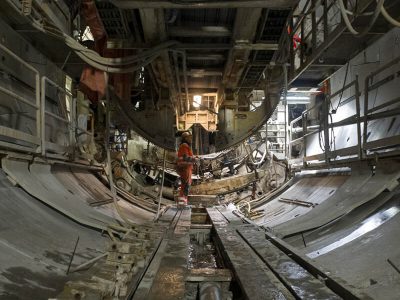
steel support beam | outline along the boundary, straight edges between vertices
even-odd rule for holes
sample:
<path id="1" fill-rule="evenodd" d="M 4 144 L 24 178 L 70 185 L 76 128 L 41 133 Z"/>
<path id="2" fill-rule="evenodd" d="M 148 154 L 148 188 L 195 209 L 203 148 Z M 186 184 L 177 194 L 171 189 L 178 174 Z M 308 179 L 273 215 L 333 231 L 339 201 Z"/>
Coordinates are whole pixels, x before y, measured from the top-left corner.
<path id="1" fill-rule="evenodd" d="M 326 50 L 334 44 L 341 35 L 346 33 L 347 28 L 345 24 L 341 23 L 330 33 L 325 35 L 324 42 L 317 47 L 313 46 L 311 55 L 304 58 L 304 54 L 302 50 L 300 53 L 300 59 L 301 63 L 300 67 L 296 70 L 291 70 L 292 75 L 289 81 L 289 86 L 307 70 L 312 66 L 314 62 L 318 60 L 322 56 Z M 362 0 L 358 5 L 358 10 L 360 14 L 374 1 L 368 0 Z M 305 20 L 300 21 L 302 22 L 296 24 L 295 27 L 297 29 L 299 25 L 301 29 L 301 36 L 304 36 L 304 32 Z M 293 69 L 294 63 L 294 55 L 292 47 L 291 49 L 291 64 Z M 313 23 L 316 28 L 317 25 Z M 296 30 L 292 31 L 295 32 Z"/>
<path id="2" fill-rule="evenodd" d="M 233 48 L 239 50 L 278 50 L 278 43 L 255 43 L 243 42 L 239 42 L 234 44 L 228 43 L 180 43 L 175 46 L 174 49 L 183 50 L 200 50 L 204 49 L 211 50 L 229 50 Z M 148 49 L 153 47 L 157 44 L 151 43 L 138 43 L 131 40 L 107 40 L 107 49 Z"/>
<path id="3" fill-rule="evenodd" d="M 272 51 L 278 50 L 279 45 L 276 43 L 238 43 L 234 45 L 234 48 L 239 50 L 243 49 L 244 50 L 274 50 Z"/>
<path id="4" fill-rule="evenodd" d="M 228 37 L 232 34 L 230 29 L 226 27 L 222 26 L 208 26 L 192 27 L 172 26 L 168 28 L 168 32 L 169 36 L 174 37 Z"/>
<path id="5" fill-rule="evenodd" d="M 144 34 L 145 42 L 149 44 L 156 44 L 167 40 L 167 35 L 164 16 L 164 13 L 162 9 L 140 9 L 139 12 Z M 157 80 L 160 85 L 164 87 L 172 87 L 172 91 L 176 91 L 176 90 L 173 78 L 174 78 L 168 52 L 166 51 L 150 65 L 156 75 Z"/>
<path id="6" fill-rule="evenodd" d="M 252 44 L 256 33 L 259 20 L 262 14 L 262 8 L 242 8 L 237 10 L 232 40 L 238 47 L 239 43 L 242 46 Z M 235 48 L 230 51 L 225 67 L 223 78 L 223 85 L 229 88 L 235 87 L 239 81 L 246 65 L 250 54 L 250 49 L 245 47 L 241 48 Z M 244 43 L 241 41 L 247 41 Z"/>
<path id="7" fill-rule="evenodd" d="M 210 1 L 181 1 L 155 0 L 111 0 L 112 3 L 119 8 L 124 9 L 158 8 L 164 9 L 173 8 L 189 8 L 193 9 L 212 8 L 289 8 L 294 6 L 297 2 L 296 0 L 250 0 Z"/>
<path id="8" fill-rule="evenodd" d="M 198 77 L 215 76 L 222 76 L 222 71 L 218 70 L 206 69 L 190 69 L 187 73 L 188 76 L 193 77 Z"/>
<path id="9" fill-rule="evenodd" d="M 220 54 L 196 54 L 194 53 L 187 56 L 187 58 L 188 61 L 201 61 L 205 60 L 210 61 L 223 61 L 227 58 L 224 55 Z"/>

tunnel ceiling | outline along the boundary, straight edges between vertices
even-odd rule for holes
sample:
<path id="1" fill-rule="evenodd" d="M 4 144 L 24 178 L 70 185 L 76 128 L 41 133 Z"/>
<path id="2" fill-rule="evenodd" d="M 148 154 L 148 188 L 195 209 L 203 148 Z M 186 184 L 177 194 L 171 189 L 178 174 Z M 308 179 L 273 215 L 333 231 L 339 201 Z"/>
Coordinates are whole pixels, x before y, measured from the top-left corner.
<path id="1" fill-rule="evenodd" d="M 171 149 L 175 148 L 175 132 L 187 129 L 203 117 L 204 121 L 201 125 L 210 131 L 216 132 L 216 150 L 222 150 L 238 143 L 258 130 L 270 116 L 279 101 L 284 83 L 282 65 L 288 62 L 287 55 L 290 42 L 286 31 L 293 11 L 299 3 L 295 0 L 190 1 L 116 0 L 67 0 L 56 4 L 47 1 L 38 15 L 70 36 L 74 36 L 71 24 L 83 30 L 88 23 L 79 4 L 95 3 L 96 12 L 106 36 L 105 49 L 115 57 L 140 54 L 168 41 L 174 45 L 158 54 L 154 60 L 135 73 L 125 77 L 115 77 L 112 84 L 119 84 L 112 93 L 120 109 L 115 112 L 113 119 L 116 126 L 129 126 L 154 144 Z M 388 30 L 388 23 L 380 16 L 369 34 L 361 38 L 354 38 L 346 32 L 344 24 L 340 24 L 324 41 L 312 48 L 307 40 L 302 48 L 307 59 L 292 73 L 296 60 L 289 62 L 289 84 L 299 87 L 314 87 L 346 63 L 347 60 Z M 59 67 L 79 83 L 84 62 L 60 40 L 33 29 L 23 14 L 15 14 L 15 10 L 10 1 L 0 1 L 0 16 Z M 251 112 L 250 97 L 252 90 L 264 91 L 261 106 Z M 207 107 L 192 108 L 193 95 L 204 95 L 211 97 Z M 358 29 L 368 25 L 368 18 L 361 16 L 354 21 Z M 376 1 L 368 0 L 362 8 L 370 12 Z M 398 1 L 388 1 L 388 7 L 398 12 Z M 76 25 L 76 16 L 80 13 L 82 22 Z M 200 116 L 198 111 L 206 111 L 207 117 Z M 56 9 L 63 13 L 49 14 Z M 299 16 L 299 7 L 293 15 Z"/>
<path id="2" fill-rule="evenodd" d="M 165 41 L 177 41 L 174 51 L 165 52 L 143 70 L 144 83 L 131 86 L 131 99 L 120 99 L 119 104 L 128 120 L 135 130 L 154 143 L 167 148 L 174 148 L 174 136 L 176 131 L 187 129 L 187 117 L 176 127 L 175 115 L 182 116 L 194 110 L 191 106 L 194 95 L 215 94 L 215 101 L 206 108 L 200 106 L 200 110 L 206 110 L 212 116 L 217 109 L 220 115 L 227 109 L 223 102 L 235 103 L 235 110 L 240 104 L 240 98 L 245 99 L 253 89 L 262 90 L 266 89 L 265 73 L 268 67 L 276 63 L 280 40 L 291 11 L 297 0 L 275 0 L 268 1 L 96 1 L 96 6 L 107 34 L 107 48 L 139 53 Z M 221 142 L 215 146 L 221 150 L 242 140 L 263 124 L 272 112 L 280 96 L 268 98 L 258 113 L 246 115 L 247 121 L 235 121 L 239 118 L 233 114 L 229 119 L 218 117 L 216 129 Z M 162 129 L 153 127 L 155 121 L 165 125 Z M 277 96 L 280 92 L 279 88 L 274 91 Z"/>

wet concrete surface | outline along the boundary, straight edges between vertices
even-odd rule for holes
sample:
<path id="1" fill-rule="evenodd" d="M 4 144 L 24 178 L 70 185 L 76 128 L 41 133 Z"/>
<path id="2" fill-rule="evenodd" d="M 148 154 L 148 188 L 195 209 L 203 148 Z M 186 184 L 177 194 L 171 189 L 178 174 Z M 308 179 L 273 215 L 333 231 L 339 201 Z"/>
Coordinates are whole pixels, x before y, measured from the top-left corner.
<path id="1" fill-rule="evenodd" d="M 205 241 L 203 245 L 198 244 L 195 238 L 191 238 L 190 244 L 189 245 L 188 266 L 189 269 L 210 268 L 217 268 L 217 263 L 215 246 L 211 243 L 209 239 Z"/>
<path id="2" fill-rule="evenodd" d="M 17 299 L 47 299 L 56 295 L 58 291 L 61 291 L 66 281 L 65 275 L 58 275 L 52 272 L 34 272 L 28 268 L 20 267 L 12 267 L 0 273 L 8 282 L 3 284 L 2 291 L 0 295 L 0 299 L 8 300 Z"/>

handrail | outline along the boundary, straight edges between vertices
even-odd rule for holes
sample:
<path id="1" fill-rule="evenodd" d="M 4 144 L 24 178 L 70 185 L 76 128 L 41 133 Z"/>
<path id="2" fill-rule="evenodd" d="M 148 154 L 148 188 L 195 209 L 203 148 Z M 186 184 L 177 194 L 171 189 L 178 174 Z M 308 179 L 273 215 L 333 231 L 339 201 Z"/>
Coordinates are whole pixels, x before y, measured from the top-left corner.
<path id="1" fill-rule="evenodd" d="M 31 71 L 34 75 L 35 79 L 35 103 L 32 103 L 16 93 L 3 87 L 0 87 L 0 91 L 7 94 L 23 104 L 30 106 L 36 110 L 35 123 L 36 121 L 36 134 L 34 135 L 25 133 L 17 129 L 12 129 L 16 132 L 22 133 L 19 136 L 22 141 L 26 141 L 35 145 L 35 147 L 32 147 L 33 152 L 37 152 L 40 151 L 40 142 L 35 141 L 41 139 L 40 120 L 40 74 L 38 70 L 30 64 L 25 61 L 9 49 L 4 44 L 0 43 L 0 49 L 12 58 L 17 61 L 27 69 Z M 9 130 L 3 132 L 3 136 L 7 136 L 13 138 L 13 135 L 8 135 L 12 132 Z M 10 148 L 15 148 L 20 151 L 20 146 L 16 145 L 13 147 L 11 143 Z M 33 139 L 29 138 L 30 135 Z"/>
<path id="2" fill-rule="evenodd" d="M 358 146 L 355 147 L 358 149 L 358 158 L 361 159 L 362 155 L 361 137 L 360 116 L 360 104 L 358 82 L 358 76 L 357 78 L 332 94 L 326 96 L 325 101 L 314 105 L 303 112 L 301 116 L 298 117 L 290 122 L 290 137 L 289 146 L 301 143 L 303 143 L 304 154 L 303 161 L 305 164 L 308 160 L 306 149 L 307 145 L 307 137 L 320 132 L 324 132 L 325 142 L 326 150 L 325 148 L 325 153 L 320 154 L 320 157 L 324 156 L 327 163 L 329 163 L 329 159 L 331 158 L 331 154 L 340 153 L 337 151 L 331 151 L 327 145 L 329 145 L 329 129 L 337 127 L 347 125 L 357 124 L 357 130 Z M 318 129 L 308 132 L 309 127 L 307 125 L 307 117 L 310 112 L 323 106 L 325 112 L 328 114 L 332 99 L 352 87 L 353 85 L 355 88 L 355 96 L 351 96 L 356 98 L 356 113 L 340 121 L 330 123 L 327 121 Z M 294 130 L 293 125 L 302 120 L 302 127 L 297 133 L 301 133 L 302 135 L 296 139 L 292 140 Z"/>
<path id="3" fill-rule="evenodd" d="M 369 92 L 373 89 L 370 89 L 370 83 L 371 79 L 383 71 L 387 69 L 400 62 L 400 55 L 394 59 L 388 62 L 376 70 L 372 72 L 367 76 L 365 77 L 364 94 L 364 115 L 363 138 L 363 152 L 366 157 L 368 148 L 366 147 L 367 143 L 368 135 L 368 121 L 372 119 L 377 119 L 387 117 L 385 113 L 372 113 L 378 110 L 388 107 L 396 103 L 400 99 L 398 97 L 378 106 L 374 108 L 369 109 Z M 394 115 L 392 114 L 398 115 L 397 110 L 392 112 L 387 115 Z"/>
<path id="4" fill-rule="evenodd" d="M 39 109 L 39 106 L 29 101 L 25 100 L 26 99 L 22 97 L 10 90 L 3 88 L 5 87 L 0 86 L 0 91 L 5 93 L 14 98 L 27 105 L 33 107 L 31 108 Z"/>
<path id="5" fill-rule="evenodd" d="M 73 114 L 73 104 L 71 100 L 71 114 L 70 119 L 58 115 L 52 112 L 46 110 L 46 85 L 47 83 L 54 87 L 59 91 L 68 96 L 72 99 L 72 93 L 59 85 L 47 77 L 43 75 L 41 82 L 41 111 L 42 121 L 41 125 L 42 139 L 42 145 L 41 154 L 44 156 L 46 153 L 46 148 L 51 145 L 53 147 L 59 146 L 63 147 L 62 145 L 58 145 L 54 143 L 48 142 L 46 139 L 45 132 L 46 116 L 49 116 L 53 118 L 66 124 L 68 124 L 67 127 L 69 134 L 69 142 L 70 146 L 73 142 L 74 134 L 74 121 L 75 117 Z"/>
<path id="6" fill-rule="evenodd" d="M 7 54 L 11 56 L 16 60 L 22 64 L 27 68 L 31 70 L 33 72 L 39 75 L 39 74 L 38 70 L 33 67 L 33 66 L 29 64 L 18 56 L 13 52 L 10 50 L 4 45 L 0 43 L 0 49 L 1 49 L 7 53 Z"/>
<path id="7" fill-rule="evenodd" d="M 74 145 L 78 129 L 80 134 L 88 135 L 91 142 L 94 138 L 94 127 L 92 123 L 92 130 L 88 131 L 84 126 L 82 128 L 76 124 L 75 101 L 73 97 L 72 92 L 45 76 L 41 76 L 38 70 L 0 42 L 0 49 L 4 54 L 23 68 L 27 69 L 28 73 L 24 70 L 30 76 L 28 72 L 32 72 L 33 79 L 29 78 L 29 86 L 32 87 L 33 97 L 20 94 L 18 90 L 7 86 L 0 86 L 0 93 L 4 93 L 10 100 L 28 106 L 36 111 L 28 115 L 32 123 L 36 130 L 33 134 L 9 127 L 4 126 L 0 126 L 0 135 L 3 139 L 0 143 L 10 149 L 31 153 L 39 153 L 44 156 L 50 148 L 58 153 L 66 152 L 66 145 Z M 64 123 L 59 128 L 65 128 L 65 145 L 59 145 L 46 139 L 46 122 L 49 118 L 54 119 L 53 123 L 60 122 Z M 57 90 L 52 90 L 58 95 L 55 99 L 59 97 L 57 104 L 61 109 L 59 112 L 55 111 L 46 110 L 46 95 L 48 85 Z M 71 105 L 66 112 L 63 98 L 67 98 Z M 22 142 L 26 145 L 6 141 L 9 138 Z M 32 127 L 30 131 L 35 131 Z"/>

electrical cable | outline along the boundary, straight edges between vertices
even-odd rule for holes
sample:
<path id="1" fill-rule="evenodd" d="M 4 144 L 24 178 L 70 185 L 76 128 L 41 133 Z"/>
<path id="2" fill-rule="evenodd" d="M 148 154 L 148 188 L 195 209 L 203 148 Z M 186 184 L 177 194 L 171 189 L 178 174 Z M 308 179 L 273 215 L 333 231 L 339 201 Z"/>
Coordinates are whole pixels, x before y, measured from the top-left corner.
<path id="1" fill-rule="evenodd" d="M 127 73 L 134 72 L 149 64 L 164 51 L 169 50 L 169 48 L 177 44 L 179 42 L 173 41 L 169 41 L 156 46 L 149 50 L 143 52 L 137 55 L 129 56 L 121 58 L 106 58 L 102 57 L 96 52 L 85 47 L 75 40 L 57 29 L 46 25 L 40 26 L 35 20 L 31 20 L 32 26 L 41 31 L 56 38 L 61 39 L 65 42 L 67 46 L 74 50 L 75 53 L 83 60 L 90 65 L 100 70 L 111 73 Z M 128 67 L 121 67 L 126 66 Z"/>
<path id="2" fill-rule="evenodd" d="M 368 12 L 364 12 L 361 14 L 357 14 L 349 10 L 345 9 L 345 11 L 348 15 L 355 16 L 370 16 L 374 14 L 374 12 L 372 11 Z M 358 2 L 357 0 L 354 8 L 355 12 L 357 10 Z M 338 2 L 335 2 L 335 6 L 340 9 L 340 6 L 336 3 Z"/>
<path id="3" fill-rule="evenodd" d="M 111 66 L 120 66 L 132 64 L 141 60 L 152 56 L 157 55 L 173 46 L 177 45 L 180 42 L 174 41 L 170 41 L 164 42 L 150 49 L 135 55 L 126 56 L 119 58 L 108 58 L 100 56 L 96 51 L 87 48 L 74 39 L 68 35 L 62 32 L 56 28 L 46 25 L 41 26 L 36 24 L 35 23 L 35 27 L 56 38 L 64 40 L 67 45 L 72 49 L 79 52 L 98 63 Z"/>
<path id="4" fill-rule="evenodd" d="M 353 26 L 352 26 L 347 14 L 346 9 L 344 5 L 343 0 L 338 0 L 341 13 L 346 26 L 351 33 L 357 37 L 362 37 L 366 35 L 370 30 L 375 23 L 380 13 L 384 3 L 384 0 L 379 0 L 372 17 L 368 25 L 363 31 L 359 32 L 355 30 Z"/>
<path id="5" fill-rule="evenodd" d="M 79 52 L 75 52 L 81 59 L 87 63 L 95 68 L 105 72 L 112 73 L 129 73 L 134 72 L 139 70 L 143 67 L 151 63 L 156 57 L 156 56 L 151 57 L 145 60 L 141 63 L 128 67 L 124 68 L 120 68 L 105 66 L 91 60 L 86 57 Z"/>
<path id="6" fill-rule="evenodd" d="M 389 7 L 385 8 L 382 4 L 381 12 L 382 14 L 388 22 L 392 24 L 393 26 L 400 27 L 400 22 L 391 17 L 387 11 L 387 10 L 397 4 L 395 1 L 393 4 L 389 5 Z M 357 16 L 370 16 L 374 14 L 374 12 L 365 12 L 361 14 L 356 14 L 346 9 L 345 10 L 348 15 Z M 337 5 L 336 2 L 335 4 Z"/>

